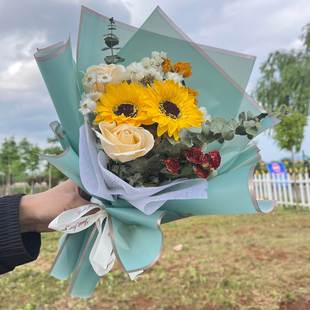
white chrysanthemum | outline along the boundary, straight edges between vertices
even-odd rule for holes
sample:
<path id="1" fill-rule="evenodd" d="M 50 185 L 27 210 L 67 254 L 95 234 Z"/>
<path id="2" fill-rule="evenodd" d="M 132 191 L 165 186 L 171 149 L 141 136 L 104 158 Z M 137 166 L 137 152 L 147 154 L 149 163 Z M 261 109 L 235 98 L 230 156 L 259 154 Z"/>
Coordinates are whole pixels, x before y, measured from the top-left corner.
<path id="1" fill-rule="evenodd" d="M 168 72 L 166 75 L 166 79 L 168 80 L 172 80 L 177 84 L 182 85 L 182 83 L 181 83 L 183 80 L 183 76 L 177 73 L 173 72 Z"/>
<path id="2" fill-rule="evenodd" d="M 142 66 L 147 69 L 151 67 L 152 67 L 152 62 L 151 58 L 147 57 L 144 57 L 141 61 Z"/>
<path id="3" fill-rule="evenodd" d="M 153 51 L 151 55 L 152 58 L 151 59 L 152 65 L 157 67 L 161 66 L 161 65 L 163 62 L 166 57 L 167 59 L 167 54 L 164 52 Z"/>
<path id="4" fill-rule="evenodd" d="M 112 77 L 111 73 L 106 73 L 102 74 L 97 74 L 97 82 L 100 83 L 105 83 L 105 84 L 110 82 L 112 81 Z"/>
<path id="5" fill-rule="evenodd" d="M 79 111 L 84 115 L 88 114 L 94 111 L 96 108 L 97 103 L 96 102 L 99 98 L 101 94 L 102 93 L 97 92 L 93 92 L 95 93 L 83 94 L 83 95 L 80 102 L 80 107 Z"/>
<path id="6" fill-rule="evenodd" d="M 126 76 L 128 80 L 134 81 L 138 81 L 144 78 L 145 74 L 145 69 L 142 64 L 137 62 L 134 62 L 127 66 L 126 71 Z"/>
<path id="7" fill-rule="evenodd" d="M 161 71 L 154 69 L 156 68 L 151 67 L 151 68 L 145 70 L 145 76 L 151 76 L 156 80 L 163 80 L 163 76 L 162 72 L 159 72 Z"/>
<path id="8" fill-rule="evenodd" d="M 91 90 L 94 86 L 97 81 L 97 74 L 95 72 L 85 73 L 83 80 L 83 86 L 85 90 L 86 91 Z"/>
<path id="9" fill-rule="evenodd" d="M 154 50 L 151 54 L 151 57 L 154 58 L 160 58 L 164 59 L 167 58 L 167 53 L 162 51 L 161 52 L 155 51 Z"/>

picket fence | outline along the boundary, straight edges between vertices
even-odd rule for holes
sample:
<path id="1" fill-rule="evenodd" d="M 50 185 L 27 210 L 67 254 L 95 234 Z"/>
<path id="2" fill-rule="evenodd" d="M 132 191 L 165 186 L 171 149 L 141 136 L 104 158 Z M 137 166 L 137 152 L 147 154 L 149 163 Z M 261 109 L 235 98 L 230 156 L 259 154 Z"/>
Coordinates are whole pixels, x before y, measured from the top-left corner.
<path id="1" fill-rule="evenodd" d="M 304 208 L 310 208 L 310 177 L 308 172 L 304 172 L 302 173 L 290 174 L 286 173 L 278 174 L 263 173 L 265 174 L 256 173 L 254 176 L 254 187 L 256 194 L 256 198 L 259 200 L 264 200 L 264 199 L 277 201 L 279 205 L 290 206 L 296 206 Z"/>

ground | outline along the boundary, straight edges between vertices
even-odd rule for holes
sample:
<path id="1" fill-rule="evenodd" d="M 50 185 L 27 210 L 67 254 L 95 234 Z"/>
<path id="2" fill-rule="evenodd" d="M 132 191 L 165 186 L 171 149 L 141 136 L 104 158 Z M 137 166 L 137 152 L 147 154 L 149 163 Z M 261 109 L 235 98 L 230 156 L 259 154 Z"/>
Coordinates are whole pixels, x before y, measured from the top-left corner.
<path id="1" fill-rule="evenodd" d="M 48 272 L 56 252 L 58 233 L 44 235 L 41 255 L 38 261 L 18 268 L 14 272 L 0 277 L 0 309 L 8 310 L 13 309 L 55 309 L 59 310 L 72 309 L 132 309 L 177 309 L 181 310 L 198 309 L 253 309 L 310 310 L 310 211 L 279 209 L 268 215 L 226 216 L 217 216 L 190 218 L 162 226 L 165 237 L 165 248 L 162 256 L 155 266 L 136 281 L 131 283 L 119 267 L 102 279 L 93 296 L 87 300 L 72 299 L 67 294 L 68 282 L 56 280 L 49 276 Z"/>

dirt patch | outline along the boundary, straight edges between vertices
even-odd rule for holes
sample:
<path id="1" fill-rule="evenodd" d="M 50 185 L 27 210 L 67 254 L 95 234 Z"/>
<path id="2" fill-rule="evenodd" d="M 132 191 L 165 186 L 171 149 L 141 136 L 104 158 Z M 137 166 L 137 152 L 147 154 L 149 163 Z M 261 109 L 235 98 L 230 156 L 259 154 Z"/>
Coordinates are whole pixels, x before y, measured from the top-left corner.
<path id="1" fill-rule="evenodd" d="M 130 301 L 130 304 L 129 309 L 133 310 L 137 310 L 146 309 L 144 310 L 152 309 L 156 309 L 155 304 L 155 303 L 153 300 L 142 295 L 139 295 L 134 298 L 134 299 Z"/>
<path id="2" fill-rule="evenodd" d="M 301 299 L 297 299 L 299 300 L 284 302 L 284 301 L 280 303 L 279 308 L 279 310 L 309 310 L 310 308 L 310 300 Z"/>
<path id="3" fill-rule="evenodd" d="M 289 253 L 286 252 L 282 250 L 272 250 L 272 251 L 262 248 L 257 247 L 254 245 L 252 245 L 247 248 L 247 249 L 250 256 L 255 258 L 255 259 L 260 261 L 265 260 L 271 261 L 276 260 L 281 261 L 285 261 L 289 259 Z"/>
<path id="4" fill-rule="evenodd" d="M 234 234 L 238 235 L 242 235 L 249 234 L 257 232 L 256 231 L 255 227 L 243 227 L 239 228 L 233 231 Z"/>

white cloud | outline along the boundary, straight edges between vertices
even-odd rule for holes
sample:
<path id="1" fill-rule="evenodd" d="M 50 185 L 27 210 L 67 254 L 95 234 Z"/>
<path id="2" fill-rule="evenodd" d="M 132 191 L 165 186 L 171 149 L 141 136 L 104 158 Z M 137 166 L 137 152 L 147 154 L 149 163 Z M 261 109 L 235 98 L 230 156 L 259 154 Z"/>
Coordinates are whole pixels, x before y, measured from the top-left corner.
<path id="1" fill-rule="evenodd" d="M 33 60 L 27 60 L 23 61 L 18 61 L 10 64 L 8 68 L 0 73 L 0 89 L 5 91 L 10 90 L 23 91 L 28 90 L 32 90 L 42 85 L 41 78 L 39 71 L 36 64 Z"/>
<path id="2" fill-rule="evenodd" d="M 41 32 L 38 32 L 31 35 L 14 34 L 6 36 L 0 39 L 0 46 L 5 47 L 0 49 L 0 59 L 2 60 L 0 68 L 0 88 L 2 93 L 11 90 L 31 90 L 33 91 L 42 85 L 41 79 L 38 68 L 33 57 L 33 54 L 37 46 L 41 46 L 47 42 L 45 34 Z"/>

